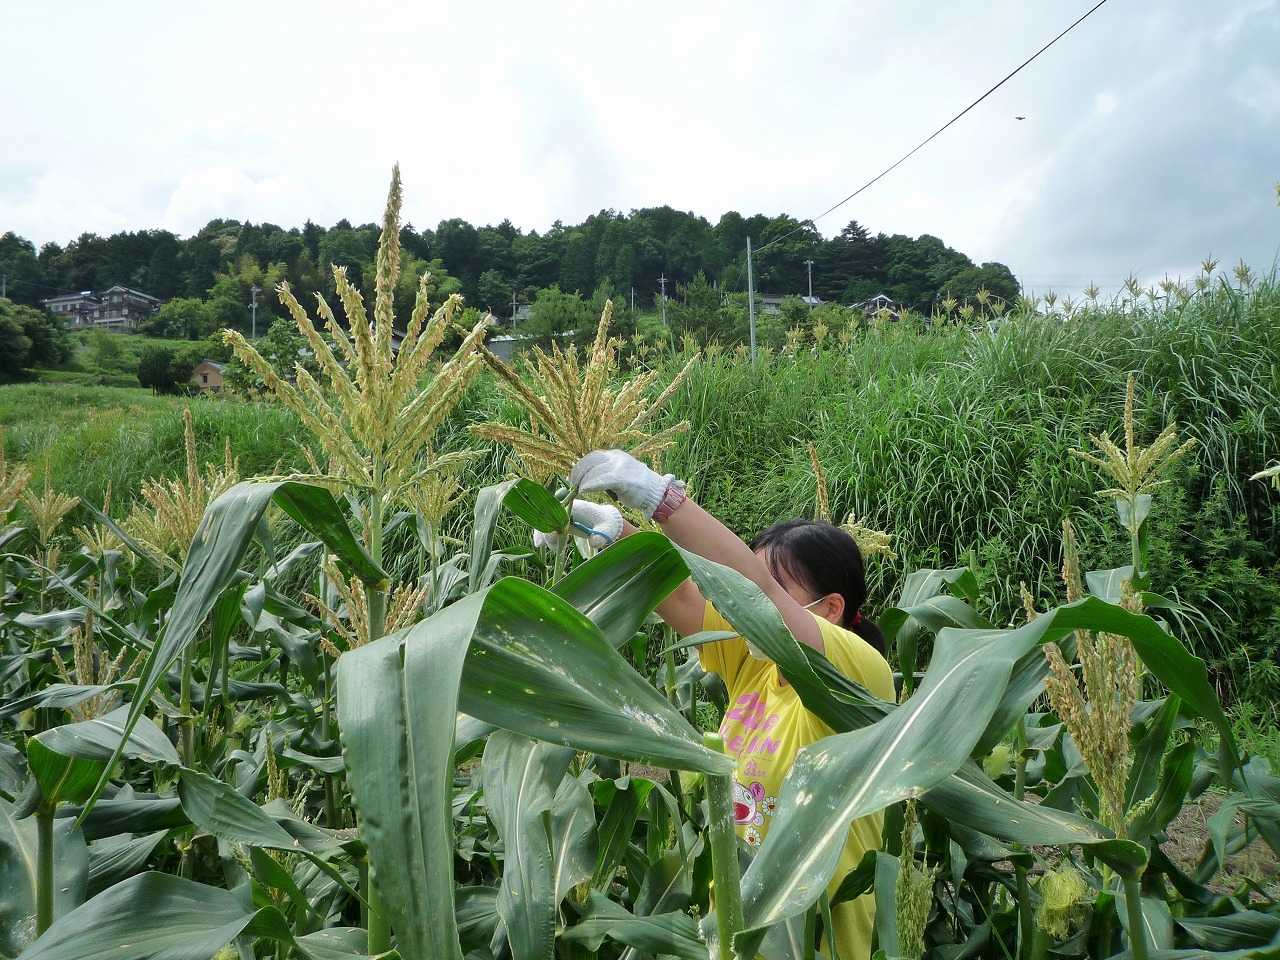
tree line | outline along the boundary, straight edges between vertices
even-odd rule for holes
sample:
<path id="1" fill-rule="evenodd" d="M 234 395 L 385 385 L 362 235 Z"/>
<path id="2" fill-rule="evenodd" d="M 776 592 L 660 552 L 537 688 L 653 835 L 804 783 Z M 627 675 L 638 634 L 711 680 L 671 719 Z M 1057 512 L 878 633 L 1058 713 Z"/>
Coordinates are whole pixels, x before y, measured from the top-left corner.
<path id="1" fill-rule="evenodd" d="M 500 320 L 512 316 L 514 303 L 533 303 L 548 292 L 597 299 L 608 296 L 620 304 L 654 305 L 664 279 L 667 293 L 707 285 L 725 295 L 747 290 L 746 245 L 749 236 L 756 251 L 752 264 L 757 292 L 797 295 L 808 292 L 810 260 L 814 296 L 848 305 L 883 293 L 913 310 L 927 312 L 946 295 L 964 302 L 982 290 L 1010 302 L 1021 292 L 1008 266 L 998 263 L 977 264 L 935 236 L 874 235 L 855 221 L 827 240 L 809 223 L 787 216 L 725 214 L 714 226 L 705 218 L 665 206 L 623 213 L 605 210 L 572 227 L 556 222 L 547 232 L 522 232 L 509 221 L 481 227 L 453 218 L 423 231 L 406 224 L 401 233 L 402 271 L 396 294 L 397 316 L 407 316 L 422 273 L 429 271 L 435 300 L 460 292 L 471 306 L 492 311 Z M 121 232 L 105 238 L 88 232 L 64 246 L 51 242 L 40 247 L 10 231 L 0 237 L 0 271 L 12 302 L 33 307 L 56 294 L 123 284 L 170 302 L 143 330 L 164 337 L 197 339 L 225 326 L 249 332 L 251 288 L 258 287 L 258 330 L 263 333 L 283 312 L 272 290 L 283 280 L 302 293 L 319 292 L 333 303 L 332 265 L 343 265 L 362 288 L 371 290 L 379 226 L 341 221 L 327 229 L 309 221 L 301 229 L 216 218 L 188 239 L 164 230 Z"/>

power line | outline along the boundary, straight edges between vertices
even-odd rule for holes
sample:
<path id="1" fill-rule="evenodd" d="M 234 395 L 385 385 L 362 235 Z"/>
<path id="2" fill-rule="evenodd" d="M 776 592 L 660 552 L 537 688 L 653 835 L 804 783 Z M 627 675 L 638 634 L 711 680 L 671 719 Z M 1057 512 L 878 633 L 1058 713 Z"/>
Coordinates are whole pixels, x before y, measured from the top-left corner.
<path id="1" fill-rule="evenodd" d="M 803 221 L 794 229 L 757 249 L 757 253 L 764 251 L 769 247 L 786 239 L 807 225 L 811 226 L 819 219 L 831 213 L 860 194 L 899 166 L 977 106 L 1102 6 L 1107 0 L 1099 0 L 1095 5 L 972 103 L 910 151 L 875 177 L 846 197 L 816 217 Z"/>

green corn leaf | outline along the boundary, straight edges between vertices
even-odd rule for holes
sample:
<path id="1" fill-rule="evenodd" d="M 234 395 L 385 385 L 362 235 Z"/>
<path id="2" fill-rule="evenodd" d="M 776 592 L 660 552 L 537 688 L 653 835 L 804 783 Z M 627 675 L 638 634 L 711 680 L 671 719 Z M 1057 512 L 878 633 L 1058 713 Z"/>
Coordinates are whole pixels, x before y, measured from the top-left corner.
<path id="1" fill-rule="evenodd" d="M 598 854 L 591 882 L 594 888 L 604 890 L 610 883 L 629 846 L 635 825 L 653 787 L 652 781 L 639 778 L 630 778 L 625 786 L 619 786 L 617 781 L 601 781 L 595 784 L 595 801 L 604 810 L 598 826 Z"/>
<path id="2" fill-rule="evenodd" d="M 223 493 L 207 509 L 190 548 L 167 624 L 144 666 L 122 735 L 127 739 L 168 670 L 193 640 L 227 586 L 236 581 L 241 560 L 272 501 L 321 541 L 366 583 L 385 582 L 387 574 L 375 563 L 351 531 L 336 501 L 326 488 L 295 481 L 278 481 L 265 483 L 243 482 Z M 82 817 L 92 806 L 105 787 L 109 772 L 121 755 L 118 749 L 100 778 Z"/>
<path id="3" fill-rule="evenodd" d="M 468 640 L 483 600 L 482 596 L 462 600 L 412 628 L 348 652 L 338 663 L 338 710 L 349 783 L 363 839 L 369 850 L 373 876 L 402 955 L 413 959 L 462 960 L 454 907 L 453 881 L 452 744 L 457 712 L 457 694 Z"/>
<path id="4" fill-rule="evenodd" d="M 1174 948 L 1174 921 L 1169 906 L 1164 900 L 1146 897 L 1142 897 L 1140 905 L 1143 927 L 1143 931 L 1148 949 L 1154 951 L 1168 951 Z M 1127 936 L 1130 932 L 1130 920 L 1127 906 L 1125 889 L 1121 885 L 1116 891 L 1116 913 Z"/>
<path id="5" fill-rule="evenodd" d="M 556 903 L 562 901 L 572 888 L 590 878 L 597 858 L 598 838 L 596 830 L 595 809 L 591 795 L 584 784 L 576 777 L 564 777 L 553 800 L 551 833 Z"/>
<path id="6" fill-rule="evenodd" d="M 55 804 L 66 803 L 82 803 L 92 794 L 95 786 L 104 774 L 106 764 L 102 761 L 67 756 L 50 748 L 38 737 L 29 741 L 27 756 L 29 768 L 40 789 L 44 801 Z"/>
<path id="7" fill-rule="evenodd" d="M 1180 641 L 1170 635 L 1148 616 L 1135 614 L 1092 596 L 1050 611 L 1016 630 L 1029 638 L 1038 637 L 1037 644 L 1052 641 L 1061 641 L 1079 629 L 1118 634 L 1128 638 L 1146 667 L 1169 691 L 1181 698 L 1187 712 L 1210 721 L 1217 727 L 1228 764 L 1233 768 L 1239 765 L 1239 757 L 1231 727 L 1210 683 L 1204 661 L 1192 655 Z M 1030 646 L 1020 662 L 1030 665 L 1027 670 L 1018 670 L 979 744 L 979 750 L 986 752 L 1007 733 L 1042 691 L 1044 677 L 1048 671 L 1047 662 Z"/>
<path id="8" fill-rule="evenodd" d="M 482 768 L 485 801 L 490 816 L 504 842 L 504 859 L 496 906 L 503 923 L 495 933 L 491 948 L 495 955 L 501 952 L 502 940 L 507 940 L 515 960 L 531 960 L 553 956 L 557 904 L 556 860 L 550 830 L 555 794 L 573 756 L 573 750 L 535 741 L 506 730 L 491 735 L 485 750 Z"/>
<path id="9" fill-rule="evenodd" d="M 183 769 L 178 790 L 183 809 L 194 824 L 216 837 L 248 846 L 282 850 L 294 850 L 296 845 L 294 838 L 254 803 L 223 782 L 196 770 Z"/>
<path id="10" fill-rule="evenodd" d="M 873 889 L 875 893 L 876 908 L 874 925 L 878 943 L 887 956 L 901 957 L 896 905 L 897 897 L 896 887 L 901 868 L 900 858 L 878 850 L 876 854 Z"/>
<path id="11" fill-rule="evenodd" d="M 349 782 L 379 886 L 404 956 L 457 957 L 461 953 L 453 917 L 452 820 L 453 737 L 459 708 L 479 721 L 573 748 L 669 768 L 722 772 L 732 769 L 731 760 L 707 750 L 680 714 L 611 647 L 593 623 L 561 599 L 529 582 L 509 578 L 451 605 L 419 624 L 345 654 L 338 665 L 339 715 Z"/>
<path id="12" fill-rule="evenodd" d="M 469 642 L 459 698 L 460 709 L 477 719 L 576 749 L 660 767 L 715 772 L 732 770 L 732 761 L 703 747 L 701 737 L 654 687 L 638 673 L 609 645 L 597 626 L 553 594 L 527 581 L 509 578 L 446 609 L 442 615 L 461 606 L 470 620 Z M 434 636 L 436 616 L 412 629 L 415 636 Z"/>
<path id="13" fill-rule="evenodd" d="M 1019 801 L 989 778 L 974 763 L 965 764 L 954 774 L 923 795 L 922 801 L 939 815 L 1004 842 L 1064 846 L 1078 844 L 1089 846 L 1091 853 L 1123 875 L 1136 873 L 1146 864 L 1146 853 L 1139 843 L 1115 839 L 1109 832 L 1094 821 L 1041 804 Z"/>
<path id="14" fill-rule="evenodd" d="M 477 496 L 470 554 L 469 574 L 470 578 L 469 592 L 474 593 L 486 585 L 485 571 L 489 569 L 493 537 L 501 511 L 504 506 L 535 529 L 545 532 L 561 531 L 568 525 L 569 517 L 562 504 L 545 488 L 525 478 L 518 478 L 482 488 Z"/>
<path id="15" fill-rule="evenodd" d="M 1169 740 L 1175 729 L 1180 708 L 1180 701 L 1175 695 L 1165 698 L 1156 713 L 1145 725 L 1141 737 L 1132 750 L 1132 762 L 1126 790 L 1126 807 L 1153 794 L 1160 776 L 1161 766 Z"/>
<path id="16" fill-rule="evenodd" d="M 13 805 L 0 798 L 0 957 L 12 958 L 22 954 L 34 938 L 37 882 L 37 825 L 34 818 L 15 819 Z M 53 829 L 54 855 L 53 915 L 55 919 L 71 912 L 86 898 L 90 871 L 90 857 L 83 833 L 68 819 L 55 820 Z"/>
<path id="17" fill-rule="evenodd" d="M 553 590 L 585 615 L 601 629 L 612 646 L 619 648 L 636 633 L 656 606 L 689 576 L 689 570 L 669 539 L 657 532 L 641 532 L 625 538 L 581 564 L 554 585 Z"/>
<path id="18" fill-rule="evenodd" d="M 106 762 L 118 755 L 147 762 L 178 765 L 181 761 L 171 742 L 153 722 L 144 717 L 133 728 L 126 740 L 124 735 L 129 713 L 129 707 L 121 707 L 101 717 L 86 721 L 62 725 L 46 731 L 35 738 L 45 747 L 66 757 Z"/>
<path id="19" fill-rule="evenodd" d="M 593 891 L 581 921 L 563 933 L 560 940 L 584 944 L 593 954 L 598 950 L 606 936 L 645 954 L 657 956 L 669 955 L 688 960 L 707 960 L 707 947 L 700 939 L 695 921 L 682 911 L 644 917 L 633 916 L 624 907 Z"/>
<path id="20" fill-rule="evenodd" d="M 286 920 L 273 906 L 255 911 L 247 909 L 228 891 L 166 874 L 144 873 L 114 886 L 58 920 L 21 956 L 28 960 L 207 960 L 239 935 L 250 934 L 293 945 L 302 957 L 311 957 L 293 938 Z"/>
<path id="21" fill-rule="evenodd" d="M 1222 714 L 1211 692 L 1196 688 L 1194 666 L 1180 661 L 1172 647 L 1182 648 L 1149 618 L 1137 616 L 1091 597 L 1055 610 L 1013 631 L 945 629 L 938 635 L 935 656 L 919 691 L 904 705 L 871 727 L 833 737 L 802 751 L 783 790 L 773 828 L 743 881 L 744 912 L 753 931 L 738 946 L 753 949 L 767 926 L 811 906 L 832 875 L 850 822 L 896 801 L 935 788 L 957 771 L 981 740 L 973 732 L 973 724 L 985 724 L 989 739 L 993 730 L 1006 731 L 995 720 L 1009 706 L 1012 670 L 1043 644 L 1080 629 L 1103 629 L 1135 638 L 1135 644 L 1166 654 L 1162 672 L 1195 697 L 1206 713 Z M 1138 858 L 1129 844 L 1113 853 L 1122 864 L 1126 857 Z M 962 714 L 971 722 L 960 726 L 952 720 Z M 1017 717 L 1024 711 L 1029 700 L 1018 705 Z"/>
<path id="22" fill-rule="evenodd" d="M 94 896 L 115 884 L 142 871 L 156 847 L 167 835 L 167 831 L 157 831 L 137 837 L 128 834 L 103 839 L 88 845 L 89 861 L 88 896 Z"/>
<path id="23" fill-rule="evenodd" d="M 176 797 L 138 796 L 130 788 L 126 788 L 120 796 L 107 800 L 100 800 L 80 822 L 86 838 L 91 841 L 118 835 L 181 828 L 190 823 Z M 73 806 L 60 812 L 74 811 Z"/>
<path id="24" fill-rule="evenodd" d="M 1085 577 L 1086 587 L 1090 595 L 1097 597 L 1110 603 L 1119 603 L 1122 595 L 1122 586 L 1125 581 L 1132 581 L 1133 575 L 1133 568 L 1130 564 L 1112 569 L 1086 572 Z"/>
<path id="25" fill-rule="evenodd" d="M 1280 913 L 1264 913 L 1255 909 L 1213 917 L 1184 917 L 1177 920 L 1177 925 L 1184 930 L 1195 944 L 1207 950 L 1217 951 L 1238 950 L 1271 946 L 1280 943 Z"/>
<path id="26" fill-rule="evenodd" d="M 1187 742 L 1174 747 L 1162 759 L 1158 779 L 1149 795 L 1135 795 L 1136 808 L 1131 807 L 1130 812 L 1138 811 L 1126 829 L 1127 837 L 1136 842 L 1143 842 L 1158 831 L 1165 830 L 1182 809 L 1190 793 L 1195 763 L 1195 743 Z"/>
<path id="27" fill-rule="evenodd" d="M 750 930 L 734 946 L 742 952 L 754 951 L 768 926 L 804 911 L 815 902 L 833 876 L 851 822 L 908 796 L 917 796 L 943 781 L 965 762 L 987 718 L 997 706 L 1022 645 L 1012 632 L 947 631 L 939 635 L 935 657 L 917 693 L 905 704 L 871 727 L 830 737 L 800 751 L 781 792 L 773 825 L 742 882 L 744 917 Z M 970 722 L 956 725 L 952 719 L 962 713 Z"/>

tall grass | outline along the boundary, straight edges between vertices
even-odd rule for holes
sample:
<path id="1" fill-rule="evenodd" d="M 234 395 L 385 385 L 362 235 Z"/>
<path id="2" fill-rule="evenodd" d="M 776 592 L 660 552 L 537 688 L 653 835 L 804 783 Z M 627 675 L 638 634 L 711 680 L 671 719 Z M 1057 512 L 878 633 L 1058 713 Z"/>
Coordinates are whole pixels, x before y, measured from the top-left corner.
<path id="1" fill-rule="evenodd" d="M 123 514 L 137 496 L 143 479 L 180 475 L 185 469 L 183 408 L 191 407 L 198 450 L 203 462 L 221 464 L 227 437 L 244 476 L 306 469 L 297 417 L 279 405 L 245 404 L 198 398 L 160 398 L 145 390 L 102 387 L 74 387 L 34 384 L 0 388 L 0 417 L 8 458 L 28 463 L 40 476 L 48 467 L 54 488 L 101 507 L 108 483 L 113 491 L 112 513 Z"/>
<path id="2" fill-rule="evenodd" d="M 1047 599 L 1058 595 L 1061 521 L 1071 515 L 1083 542 L 1085 567 L 1096 570 L 1128 563 L 1129 546 L 1114 521 L 1112 504 L 1094 495 L 1106 483 L 1068 451 L 1089 448 L 1091 434 L 1119 435 L 1128 372 L 1138 374 L 1141 441 L 1149 442 L 1171 419 L 1199 443 L 1189 463 L 1174 474 L 1151 529 L 1154 583 L 1205 614 L 1187 621 L 1193 644 L 1217 666 L 1220 682 L 1248 696 L 1267 699 L 1280 691 L 1280 585 L 1274 576 L 1280 502 L 1274 489 L 1246 478 L 1280 456 L 1280 291 L 1272 278 L 1243 291 L 1221 284 L 1183 302 L 1089 308 L 1074 317 L 1012 315 L 993 331 L 951 328 L 920 335 L 895 328 L 866 331 L 848 346 L 762 359 L 755 367 L 725 355 L 710 358 L 690 379 L 669 413 L 696 425 L 663 466 L 690 478 L 701 501 L 747 537 L 774 520 L 815 513 L 815 485 L 806 447 L 813 442 L 826 472 L 835 519 L 854 513 L 870 526 L 893 533 L 901 565 L 872 564 L 873 591 L 879 603 L 892 602 L 903 574 L 919 567 L 971 565 L 979 575 L 991 611 L 1007 623 L 1019 614 L 1018 583 Z"/>

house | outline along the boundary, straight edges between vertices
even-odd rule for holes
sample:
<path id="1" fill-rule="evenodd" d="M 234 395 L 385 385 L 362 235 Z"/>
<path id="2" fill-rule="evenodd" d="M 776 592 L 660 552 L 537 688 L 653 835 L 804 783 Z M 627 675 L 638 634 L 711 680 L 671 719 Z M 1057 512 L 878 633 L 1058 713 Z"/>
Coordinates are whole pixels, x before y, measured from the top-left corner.
<path id="1" fill-rule="evenodd" d="M 44 308 L 71 327 L 94 328 L 130 332 L 136 328 L 138 322 L 158 312 L 163 302 L 142 291 L 120 285 L 116 285 L 101 293 L 90 290 L 56 296 L 43 301 Z"/>
<path id="2" fill-rule="evenodd" d="M 851 309 L 858 310 L 870 317 L 876 316 L 887 310 L 888 319 L 895 321 L 899 320 L 903 309 L 901 305 L 885 294 L 881 293 L 871 298 L 852 305 Z"/>
<path id="3" fill-rule="evenodd" d="M 223 386 L 225 364 L 216 361 L 205 359 L 193 369 L 190 381 L 195 387 L 198 392 L 220 392 Z"/>
<path id="4" fill-rule="evenodd" d="M 768 294 L 760 293 L 759 298 L 761 305 L 761 313 L 775 315 L 780 314 L 782 301 L 794 295 Z M 800 295 L 794 297 L 810 307 L 810 310 L 824 303 L 820 298 Z"/>

